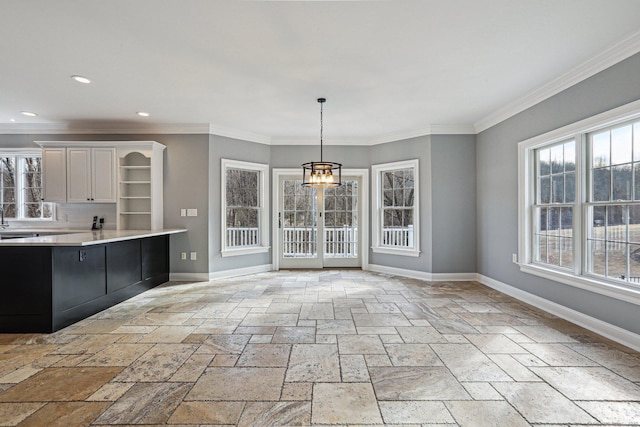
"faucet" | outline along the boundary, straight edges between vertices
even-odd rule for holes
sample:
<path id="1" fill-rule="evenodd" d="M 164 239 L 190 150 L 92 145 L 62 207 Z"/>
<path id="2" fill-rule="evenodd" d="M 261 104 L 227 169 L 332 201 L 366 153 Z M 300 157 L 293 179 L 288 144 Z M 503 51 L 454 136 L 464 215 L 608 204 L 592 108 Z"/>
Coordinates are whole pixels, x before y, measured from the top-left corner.
<path id="1" fill-rule="evenodd" d="M 4 207 L 0 206 L 0 229 L 3 229 L 9 227 L 9 225 L 6 221 L 5 223 L 4 208 Z"/>

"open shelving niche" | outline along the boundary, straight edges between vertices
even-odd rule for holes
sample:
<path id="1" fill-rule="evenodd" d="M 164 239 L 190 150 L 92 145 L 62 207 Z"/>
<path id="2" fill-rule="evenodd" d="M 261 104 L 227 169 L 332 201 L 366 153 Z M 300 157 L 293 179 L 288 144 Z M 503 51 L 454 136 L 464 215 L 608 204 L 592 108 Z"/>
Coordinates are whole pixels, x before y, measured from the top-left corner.
<path id="1" fill-rule="evenodd" d="M 166 147 L 156 142 L 147 142 L 134 146 L 118 148 L 118 229 L 129 230 L 140 230 L 163 229 L 163 176 L 162 172 L 163 162 L 163 151 Z"/>

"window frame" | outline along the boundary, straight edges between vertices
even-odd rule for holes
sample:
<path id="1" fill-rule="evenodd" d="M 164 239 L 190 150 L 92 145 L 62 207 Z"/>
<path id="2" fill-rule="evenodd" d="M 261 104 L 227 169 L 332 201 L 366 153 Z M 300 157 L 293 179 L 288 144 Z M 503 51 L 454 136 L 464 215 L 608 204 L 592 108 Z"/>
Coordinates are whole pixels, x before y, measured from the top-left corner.
<path id="1" fill-rule="evenodd" d="M 373 192 L 374 196 L 373 200 L 372 229 L 372 252 L 377 253 L 416 257 L 420 257 L 420 220 L 419 207 L 420 203 L 419 176 L 419 159 L 413 159 L 402 161 L 372 165 L 371 167 L 373 182 Z M 413 248 L 382 245 L 382 229 L 384 222 L 383 189 L 382 175 L 387 172 L 401 169 L 413 169 L 414 175 L 413 226 Z"/>
<path id="2" fill-rule="evenodd" d="M 24 193 L 26 189 L 24 164 L 25 158 L 40 158 L 42 162 L 42 153 L 41 149 L 0 148 L 0 157 L 13 157 L 16 161 L 16 187 L 15 191 L 16 217 L 7 217 L 5 214 L 5 221 L 22 222 L 52 222 L 56 221 L 56 214 L 55 203 L 51 202 L 40 201 L 40 205 L 47 204 L 51 205 L 51 217 L 47 218 L 39 217 L 41 218 L 25 217 L 25 197 Z M 41 171 L 41 191 L 45 185 L 42 181 L 42 168 Z"/>
<path id="3" fill-rule="evenodd" d="M 634 304 L 640 304 L 640 287 L 589 273 L 587 246 L 589 226 L 588 220 L 589 208 L 595 204 L 590 199 L 591 178 L 588 143 L 590 134 L 632 121 L 640 119 L 640 101 L 636 101 L 518 143 L 518 263 L 520 271 Z M 574 265 L 572 269 L 558 268 L 548 264 L 536 263 L 533 241 L 536 230 L 534 210 L 536 203 L 536 150 L 563 142 L 570 139 L 575 139 L 576 168 L 575 189 L 575 201 L 573 208 Z M 617 203 L 611 200 L 610 204 Z"/>
<path id="4" fill-rule="evenodd" d="M 228 159 L 221 158 L 221 257 L 245 255 L 268 252 L 270 248 L 269 241 L 269 215 L 268 196 L 267 192 L 269 188 L 269 165 Z M 226 187 L 227 186 L 226 173 L 227 169 L 239 169 L 258 173 L 258 235 L 259 241 L 257 245 L 236 247 L 231 247 L 227 245 L 227 235 L 226 214 L 227 210 Z"/>

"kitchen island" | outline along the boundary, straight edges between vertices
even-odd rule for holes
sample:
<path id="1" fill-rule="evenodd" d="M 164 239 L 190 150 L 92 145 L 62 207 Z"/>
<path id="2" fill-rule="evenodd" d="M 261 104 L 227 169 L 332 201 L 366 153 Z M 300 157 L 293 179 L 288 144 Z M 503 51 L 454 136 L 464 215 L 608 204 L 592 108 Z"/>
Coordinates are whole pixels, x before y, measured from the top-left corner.
<path id="1" fill-rule="evenodd" d="M 169 280 L 169 235 L 187 231 L 178 229 L 174 230 L 99 230 L 95 231 L 0 240 L 0 333 L 54 332 Z"/>

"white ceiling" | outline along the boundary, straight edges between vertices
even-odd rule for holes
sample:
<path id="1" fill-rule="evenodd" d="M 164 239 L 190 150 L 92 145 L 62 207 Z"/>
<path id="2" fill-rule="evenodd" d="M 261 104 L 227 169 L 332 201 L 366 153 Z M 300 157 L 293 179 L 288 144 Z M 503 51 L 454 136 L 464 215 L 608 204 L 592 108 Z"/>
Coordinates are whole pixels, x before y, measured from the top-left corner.
<path id="1" fill-rule="evenodd" d="M 553 94 L 577 72 L 591 69 L 591 73 L 640 50 L 640 0 L 468 0 L 324 1 L 133 0 L 88 1 L 84 0 L 3 0 L 0 9 L 0 132 L 61 129 L 84 131 L 163 128 L 187 132 L 205 128 L 217 133 L 264 142 L 317 141 L 319 130 L 319 97 L 325 97 L 325 135 L 327 143 L 368 142 L 428 133 L 435 130 L 478 131 L 528 106 L 527 102 Z M 92 79 L 91 85 L 82 85 L 69 78 L 75 73 Z M 22 109 L 39 113 L 35 119 L 20 115 Z M 137 110 L 151 113 L 147 119 L 136 115 Z"/>

